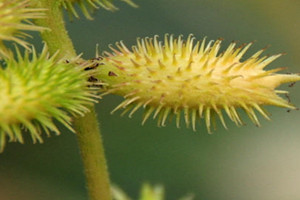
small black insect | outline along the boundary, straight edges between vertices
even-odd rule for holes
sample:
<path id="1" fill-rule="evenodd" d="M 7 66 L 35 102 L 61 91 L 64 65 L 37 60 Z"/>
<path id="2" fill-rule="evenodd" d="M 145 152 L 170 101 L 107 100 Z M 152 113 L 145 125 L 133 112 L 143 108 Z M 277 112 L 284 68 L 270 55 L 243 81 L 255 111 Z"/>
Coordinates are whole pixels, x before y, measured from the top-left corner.
<path id="1" fill-rule="evenodd" d="M 113 73 L 115 72 L 109 71 L 108 76 L 117 76 L 117 74 Z"/>
<path id="2" fill-rule="evenodd" d="M 85 71 L 90 70 L 92 70 L 96 68 L 100 65 L 104 65 L 105 64 L 97 61 L 99 61 L 103 60 L 103 58 L 99 56 L 99 57 L 94 58 L 90 59 L 91 65 L 88 65 L 88 67 L 84 68 Z"/>
<path id="3" fill-rule="evenodd" d="M 292 82 L 292 83 L 287 86 L 289 87 L 293 87 L 296 83 L 297 82 Z"/>

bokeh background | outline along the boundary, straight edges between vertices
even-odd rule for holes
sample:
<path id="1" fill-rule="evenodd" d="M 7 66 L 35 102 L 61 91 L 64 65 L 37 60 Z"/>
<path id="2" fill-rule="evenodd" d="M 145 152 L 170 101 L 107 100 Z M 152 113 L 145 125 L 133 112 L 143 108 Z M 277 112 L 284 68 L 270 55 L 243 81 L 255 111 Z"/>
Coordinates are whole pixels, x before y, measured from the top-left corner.
<path id="1" fill-rule="evenodd" d="M 272 122 L 261 118 L 262 128 L 256 128 L 244 114 L 246 126 L 237 127 L 227 119 L 229 129 L 225 130 L 219 123 L 217 130 L 212 135 L 208 135 L 204 126 L 199 127 L 197 132 L 185 128 L 175 129 L 174 122 L 163 128 L 157 128 L 155 122 L 150 120 L 141 127 L 141 112 L 135 114 L 133 118 L 121 117 L 117 114 L 110 115 L 110 111 L 121 101 L 121 97 L 107 96 L 97 105 L 98 117 L 101 124 L 111 180 L 125 190 L 127 194 L 136 199 L 138 196 L 141 184 L 146 181 L 153 184 L 159 183 L 165 185 L 166 199 L 173 200 L 190 193 L 194 194 L 196 200 L 300 200 L 300 111 L 289 111 L 285 109 L 269 107 L 267 108 L 272 115 Z M 233 40 L 243 42 L 257 41 L 245 57 L 266 46 L 271 45 L 265 54 L 288 53 L 271 64 L 268 68 L 279 67 L 290 67 L 286 72 L 300 72 L 300 0 L 294 0 L 174 0 L 134 0 L 140 7 L 135 9 L 121 2 L 116 2 L 120 10 L 113 13 L 101 9 L 94 14 L 94 21 L 89 21 L 83 18 L 71 22 L 66 15 L 67 27 L 78 52 L 84 52 L 84 58 L 92 58 L 95 54 L 95 46 L 98 42 L 102 50 L 107 50 L 107 45 L 122 40 L 129 46 L 133 45 L 137 37 L 158 35 L 162 36 L 166 33 L 181 34 L 186 36 L 192 32 L 199 40 L 205 36 L 213 40 L 221 37 L 225 39 L 223 48 Z M 0 157 L 0 200 L 87 200 L 83 171 L 75 135 L 66 130 L 61 135 L 47 138 L 44 144 L 32 144 L 28 138 L 26 145 L 10 143 Z M 291 92 L 290 97 L 293 103 L 300 107 L 299 83 L 293 87 L 283 86 L 282 89 L 287 89 Z M 35 44 L 40 45 L 38 39 Z"/>

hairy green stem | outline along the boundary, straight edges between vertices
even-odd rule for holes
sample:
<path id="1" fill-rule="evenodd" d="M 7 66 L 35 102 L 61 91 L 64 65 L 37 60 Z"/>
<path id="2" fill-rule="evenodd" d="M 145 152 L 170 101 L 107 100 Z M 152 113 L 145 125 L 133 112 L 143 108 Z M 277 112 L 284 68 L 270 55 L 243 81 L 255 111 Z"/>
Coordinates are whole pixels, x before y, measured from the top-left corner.
<path id="1" fill-rule="evenodd" d="M 76 133 L 83 163 L 89 196 L 91 200 L 112 200 L 111 194 L 109 176 L 107 168 L 103 144 L 94 106 L 89 109 L 92 110 L 83 117 L 74 119 L 74 126 Z M 42 35 L 43 40 L 47 43 L 50 53 L 55 53 L 58 49 L 61 57 L 70 58 L 77 56 L 72 42 L 66 30 L 60 4 L 61 0 L 35 0 L 31 1 L 34 6 L 40 8 L 46 8 L 46 18 L 36 20 L 36 23 L 41 26 L 50 28 L 50 30 L 44 31 Z"/>
<path id="2" fill-rule="evenodd" d="M 85 168 L 85 172 L 87 181 L 87 185 L 90 197 L 93 200 L 111 200 L 110 186 L 109 181 L 109 176 L 107 168 L 103 145 L 99 127 L 95 112 L 93 107 L 92 112 L 85 114 L 84 120 L 81 118 L 75 120 L 75 128 L 77 132 L 78 143 L 81 150 L 81 155 Z"/>
<path id="3" fill-rule="evenodd" d="M 35 0 L 34 2 L 36 7 L 41 8 L 46 8 L 47 10 L 45 11 L 46 15 L 46 18 L 44 18 L 36 20 L 37 24 L 44 27 L 48 27 L 50 30 L 43 31 L 41 34 L 44 41 L 47 43 L 50 53 L 54 53 L 58 50 L 59 50 L 62 57 L 72 57 L 76 56 L 76 53 L 72 42 L 66 30 L 62 12 L 60 4 L 61 4 L 61 0 Z"/>

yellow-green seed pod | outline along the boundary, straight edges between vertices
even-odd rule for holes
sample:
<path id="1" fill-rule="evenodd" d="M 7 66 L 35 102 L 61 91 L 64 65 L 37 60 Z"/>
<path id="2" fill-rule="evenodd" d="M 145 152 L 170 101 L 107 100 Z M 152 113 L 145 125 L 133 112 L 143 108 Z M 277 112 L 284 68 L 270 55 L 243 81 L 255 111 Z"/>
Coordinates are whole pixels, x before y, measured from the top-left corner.
<path id="1" fill-rule="evenodd" d="M 93 19 L 91 15 L 90 14 L 90 10 L 97 9 L 99 9 L 99 7 L 103 8 L 107 10 L 114 11 L 118 9 L 118 8 L 114 5 L 112 0 L 62 0 L 62 4 L 63 6 L 68 12 L 70 16 L 70 17 L 74 16 L 77 18 L 79 18 L 79 16 L 74 6 L 76 5 L 74 4 L 78 4 L 83 13 L 86 18 L 91 20 Z M 134 1 L 128 0 L 121 0 L 123 1 L 130 5 L 134 7 L 137 7 L 137 5 L 132 2 Z"/>
<path id="2" fill-rule="evenodd" d="M 277 74 L 282 68 L 265 70 L 266 66 L 283 54 L 259 57 L 264 49 L 257 52 L 249 58 L 243 61 L 240 60 L 252 43 L 237 47 L 235 42 L 231 43 L 223 53 L 218 52 L 221 46 L 221 40 L 211 41 L 196 41 L 191 34 L 185 42 L 181 37 L 175 38 L 165 35 L 164 43 L 158 41 L 157 37 L 137 40 L 137 45 L 130 50 L 121 42 L 116 44 L 117 50 L 111 46 L 112 54 L 106 51 L 98 71 L 98 78 L 108 85 L 104 90 L 102 96 L 111 93 L 123 96 L 125 100 L 113 110 L 113 112 L 121 108 L 125 109 L 123 113 L 129 112 L 129 117 L 141 107 L 145 108 L 142 124 L 153 114 L 153 118 L 158 118 L 158 125 L 164 126 L 169 115 L 176 115 L 176 126 L 180 126 L 180 115 L 182 115 L 187 126 L 191 125 L 195 131 L 197 119 L 204 118 L 209 133 L 216 115 L 218 117 L 226 129 L 226 125 L 222 113 L 226 113 L 228 117 L 238 125 L 243 124 L 237 110 L 239 108 L 243 109 L 254 123 L 259 126 L 260 124 L 255 111 L 261 114 L 267 119 L 269 119 L 268 113 L 263 109 L 263 105 L 272 105 L 292 109 L 296 108 L 277 94 L 287 94 L 287 91 L 275 90 L 279 85 L 285 83 L 299 81 L 300 76 L 296 74 Z"/>
<path id="3" fill-rule="evenodd" d="M 139 200 L 164 200 L 165 198 L 165 191 L 163 186 L 161 185 L 151 185 L 147 183 L 144 183 L 142 186 L 140 193 Z M 114 200 L 130 200 L 133 198 L 130 198 L 118 187 L 114 185 L 112 187 L 112 195 Z M 195 199 L 192 197 L 195 196 L 190 194 L 178 199 L 181 200 L 191 200 Z"/>
<path id="4" fill-rule="evenodd" d="M 6 66 L 0 66 L 0 151 L 2 151 L 7 140 L 14 142 L 18 142 L 23 143 L 23 129 L 25 134 L 30 134 L 32 138 L 33 142 L 42 142 L 41 132 L 46 132 L 48 136 L 52 130 L 59 135 L 59 131 L 52 120 L 58 121 L 71 130 L 73 130 L 70 125 L 72 117 L 68 114 L 77 115 L 82 115 L 89 110 L 86 107 L 94 102 L 92 89 L 88 85 L 87 80 L 89 76 L 88 72 L 84 71 L 82 67 L 73 62 L 67 63 L 61 60 L 58 60 L 56 55 L 50 57 L 47 52 L 47 48 L 45 46 L 40 56 L 37 56 L 33 48 L 30 55 L 27 50 L 23 57 L 18 51 L 17 60 L 11 59 L 5 60 Z"/>
<path id="5" fill-rule="evenodd" d="M 9 56 L 9 52 L 5 47 L 3 43 L 5 41 L 11 41 L 16 43 L 28 49 L 28 43 L 23 39 L 30 36 L 22 31 L 40 31 L 46 29 L 35 25 L 28 20 L 33 19 L 45 17 L 44 13 L 45 9 L 29 8 L 29 0 L 2 0 L 0 3 L 0 57 Z"/>

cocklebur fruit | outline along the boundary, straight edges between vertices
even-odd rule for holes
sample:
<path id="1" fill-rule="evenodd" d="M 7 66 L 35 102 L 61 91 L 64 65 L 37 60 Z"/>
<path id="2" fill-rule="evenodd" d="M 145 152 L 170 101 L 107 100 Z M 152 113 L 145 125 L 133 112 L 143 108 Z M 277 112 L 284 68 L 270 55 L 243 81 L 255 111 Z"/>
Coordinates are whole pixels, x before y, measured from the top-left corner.
<path id="1" fill-rule="evenodd" d="M 99 9 L 100 7 L 105 9 L 107 10 L 114 11 L 118 9 L 115 5 L 114 5 L 112 0 L 62 0 L 62 4 L 63 6 L 68 12 L 71 17 L 74 16 L 77 18 L 79 18 L 79 14 L 77 12 L 75 8 L 75 5 L 78 4 L 84 15 L 87 19 L 93 19 L 90 13 L 92 9 Z M 121 0 L 130 5 L 133 7 L 137 7 L 137 5 L 130 0 Z"/>
<path id="2" fill-rule="evenodd" d="M 162 200 L 166 199 L 165 196 L 166 196 L 165 193 L 164 187 L 161 185 L 155 185 L 153 186 L 147 183 L 144 183 L 142 186 L 139 198 L 137 199 L 142 200 Z M 113 199 L 118 200 L 130 200 L 133 198 L 130 198 L 118 187 L 114 185 L 112 187 L 112 191 Z M 187 195 L 179 199 L 180 200 L 194 200 L 193 195 L 189 194 L 191 195 Z"/>
<path id="3" fill-rule="evenodd" d="M 50 136 L 50 130 L 59 135 L 60 132 L 53 121 L 59 122 L 72 131 L 71 122 L 72 116 L 79 116 L 88 111 L 88 106 L 95 102 L 94 90 L 88 81 L 91 72 L 84 70 L 86 68 L 78 64 L 79 57 L 72 61 L 66 61 L 57 58 L 57 54 L 52 56 L 48 54 L 46 45 L 39 57 L 33 47 L 30 54 L 26 51 L 24 57 L 17 49 L 17 59 L 5 59 L 5 66 L 0 66 L 0 152 L 4 148 L 6 141 L 24 143 L 23 134 L 30 134 L 33 142 L 43 142 L 41 134 L 43 132 Z"/>
<path id="4" fill-rule="evenodd" d="M 283 54 L 259 57 L 265 49 L 260 50 L 247 59 L 240 61 L 252 43 L 247 44 L 237 47 L 235 42 L 231 43 L 224 52 L 219 53 L 222 40 L 210 41 L 206 44 L 206 40 L 196 42 L 194 37 L 190 35 L 185 42 L 182 37 L 174 38 L 165 34 L 164 43 L 160 42 L 157 37 L 137 40 L 137 45 L 130 50 L 121 42 L 116 44 L 117 49 L 110 46 L 112 53 L 105 52 L 102 60 L 93 62 L 100 62 L 97 78 L 108 85 L 102 91 L 102 96 L 112 93 L 123 96 L 125 100 L 116 107 L 113 112 L 119 109 L 125 109 L 123 113 L 129 112 L 129 117 L 140 108 L 145 108 L 142 124 L 153 114 L 153 118 L 158 118 L 158 125 L 164 126 L 169 116 L 176 115 L 176 123 L 179 127 L 182 114 L 187 127 L 191 125 L 195 131 L 197 119 L 204 118 L 209 133 L 217 115 L 225 129 L 226 125 L 222 114 L 226 113 L 228 117 L 238 125 L 243 124 L 237 109 L 243 109 L 256 126 L 260 125 L 256 112 L 269 120 L 269 115 L 262 106 L 271 105 L 292 109 L 296 108 L 287 101 L 278 95 L 289 92 L 275 89 L 281 84 L 300 80 L 300 76 L 296 74 L 283 74 L 275 73 L 285 68 L 265 70 L 267 65 Z"/>
<path id="5" fill-rule="evenodd" d="M 6 57 L 10 55 L 10 53 L 4 44 L 4 41 L 10 41 L 18 44 L 28 49 L 29 49 L 28 42 L 23 39 L 29 37 L 29 35 L 23 31 L 41 31 L 46 29 L 42 27 L 37 26 L 28 20 L 45 17 L 44 13 L 45 9 L 39 8 L 30 8 L 29 3 L 30 5 L 30 0 L 5 0 L 0 2 L 0 57 Z"/>

